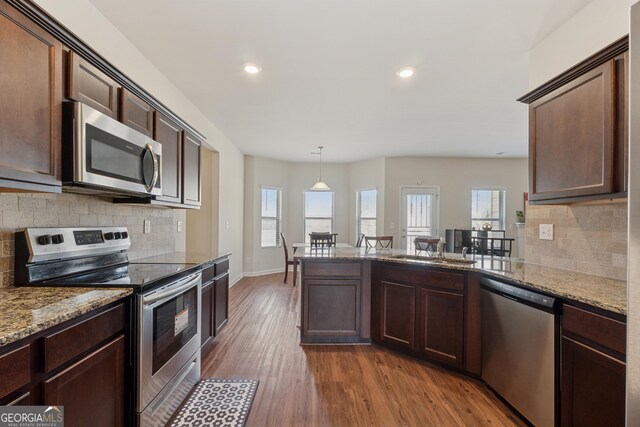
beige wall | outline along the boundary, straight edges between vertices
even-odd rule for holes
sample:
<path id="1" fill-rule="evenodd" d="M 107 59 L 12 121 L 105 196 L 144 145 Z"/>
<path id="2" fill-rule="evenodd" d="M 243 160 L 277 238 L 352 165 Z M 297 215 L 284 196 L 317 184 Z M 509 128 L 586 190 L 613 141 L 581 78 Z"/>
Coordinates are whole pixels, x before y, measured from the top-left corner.
<path id="1" fill-rule="evenodd" d="M 378 158 L 351 163 L 349 168 L 350 176 L 350 194 L 351 200 L 349 206 L 349 218 L 355 219 L 357 214 L 357 199 L 355 195 L 357 190 L 368 189 L 377 189 L 377 227 L 378 235 L 382 235 L 384 231 L 385 171 L 385 158 Z M 349 224 L 349 238 L 348 242 L 352 244 L 356 243 L 357 226 L 356 221 L 352 220 Z"/>
<path id="2" fill-rule="evenodd" d="M 590 274 L 626 280 L 627 250 L 627 203 L 565 206 L 527 206 L 525 258 L 527 262 Z M 539 240 L 539 224 L 554 224 L 554 240 Z"/>
<path id="3" fill-rule="evenodd" d="M 471 224 L 471 190 L 481 188 L 506 189 L 507 237 L 516 237 L 515 222 L 515 210 L 523 210 L 523 193 L 528 191 L 528 159 L 433 158 L 421 157 L 385 158 L 385 187 L 384 232 L 394 236 L 394 247 L 399 247 L 401 226 L 400 209 L 400 201 L 401 187 L 439 187 L 439 234 L 443 236 L 446 228 L 468 228 Z M 514 246 L 514 256 L 519 256 Z"/>
<path id="4" fill-rule="evenodd" d="M 113 204 L 109 199 L 102 199 L 98 197 L 65 193 L 61 194 L 0 194 L 0 286 L 13 286 L 14 252 L 14 231 L 27 227 L 90 226 L 127 226 L 132 244 L 129 253 L 130 260 L 170 252 L 176 250 L 177 232 L 177 223 L 183 211 L 164 208 L 155 208 Z M 151 221 L 151 233 L 143 234 L 143 222 L 146 218 Z"/>
<path id="5" fill-rule="evenodd" d="M 529 80 L 531 89 L 535 88 L 595 53 L 625 35 L 629 33 L 629 7 L 638 0 L 593 0 L 577 14 L 538 44 L 530 52 L 530 73 Z"/>
<path id="6" fill-rule="evenodd" d="M 206 149 L 202 150 L 201 159 L 202 172 L 201 177 L 201 196 L 202 204 L 199 210 L 191 209 L 186 210 L 186 220 L 189 227 L 186 228 L 186 246 L 191 251 L 204 254 L 218 255 L 218 233 L 219 205 L 218 200 L 219 186 L 218 188 L 219 157 L 219 153 Z"/>
<path id="7" fill-rule="evenodd" d="M 243 214 L 243 178 L 244 156 L 188 98 L 172 83 L 130 42 L 87 0 L 62 1 L 56 0 L 36 0 L 36 3 L 73 32 L 120 70 L 150 92 L 157 98 L 207 137 L 207 144 L 220 153 L 220 188 L 219 197 L 220 203 L 218 223 L 219 231 L 219 252 L 232 252 L 230 264 L 230 279 L 232 283 L 242 276 L 243 240 L 243 227 L 241 222 Z M 184 246 L 184 242 L 179 242 L 178 247 Z M 184 240 L 184 232 L 179 238 Z"/>

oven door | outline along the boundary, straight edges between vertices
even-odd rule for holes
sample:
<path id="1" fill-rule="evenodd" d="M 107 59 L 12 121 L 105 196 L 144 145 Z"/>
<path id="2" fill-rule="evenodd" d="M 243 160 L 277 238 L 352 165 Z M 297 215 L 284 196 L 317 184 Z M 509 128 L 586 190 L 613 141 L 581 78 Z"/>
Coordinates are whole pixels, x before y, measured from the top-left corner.
<path id="1" fill-rule="evenodd" d="M 73 180 L 75 184 L 98 187 L 124 193 L 162 195 L 161 185 L 162 145 L 143 134 L 82 103 L 73 102 L 74 135 L 73 160 Z"/>
<path id="2" fill-rule="evenodd" d="M 201 276 L 199 272 L 138 297 L 138 307 L 140 316 L 138 336 L 139 337 L 138 366 L 139 385 L 137 401 L 137 412 L 142 412 L 161 391 L 172 382 L 184 367 L 200 349 Z"/>

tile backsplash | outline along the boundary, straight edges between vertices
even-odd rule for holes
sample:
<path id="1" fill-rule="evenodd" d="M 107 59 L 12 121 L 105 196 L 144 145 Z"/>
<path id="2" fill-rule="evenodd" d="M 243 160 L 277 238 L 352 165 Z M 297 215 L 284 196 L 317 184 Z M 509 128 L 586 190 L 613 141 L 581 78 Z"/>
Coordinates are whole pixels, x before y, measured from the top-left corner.
<path id="1" fill-rule="evenodd" d="M 626 281 L 627 253 L 627 203 L 614 203 L 610 204 L 566 206 L 527 206 L 526 223 L 525 260 L 531 263 L 618 279 Z M 554 240 L 539 240 L 539 224 L 553 224 Z"/>
<path id="2" fill-rule="evenodd" d="M 0 198 L 0 286 L 10 286 L 14 284 L 14 233 L 17 229 L 28 227 L 83 226 L 128 226 L 132 245 L 129 251 L 130 259 L 161 254 L 174 251 L 176 246 L 177 214 L 171 209 L 133 206 L 111 203 L 111 200 L 92 196 L 64 193 L 60 194 L 22 193 L 1 193 Z M 151 232 L 143 235 L 143 222 L 146 218 L 151 221 Z"/>

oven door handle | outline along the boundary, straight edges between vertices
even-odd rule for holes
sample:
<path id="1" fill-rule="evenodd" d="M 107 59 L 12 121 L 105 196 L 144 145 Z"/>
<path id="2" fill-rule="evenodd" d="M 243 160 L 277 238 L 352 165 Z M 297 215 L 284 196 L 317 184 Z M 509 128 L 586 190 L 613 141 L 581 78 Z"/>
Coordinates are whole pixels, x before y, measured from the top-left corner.
<path id="1" fill-rule="evenodd" d="M 144 305 L 149 305 L 161 300 L 170 299 L 197 285 L 200 279 L 200 275 L 185 284 L 178 287 L 167 290 L 167 291 L 156 294 L 152 294 L 148 296 L 143 296 L 143 301 Z"/>

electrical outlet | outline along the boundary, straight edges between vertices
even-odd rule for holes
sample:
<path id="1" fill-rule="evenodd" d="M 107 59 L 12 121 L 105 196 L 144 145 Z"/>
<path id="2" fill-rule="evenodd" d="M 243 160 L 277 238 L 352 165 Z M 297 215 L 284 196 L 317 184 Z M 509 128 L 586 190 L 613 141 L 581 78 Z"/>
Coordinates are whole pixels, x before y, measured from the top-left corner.
<path id="1" fill-rule="evenodd" d="M 539 239 L 542 240 L 553 240 L 553 224 L 540 224 L 539 227 Z"/>
<path id="2" fill-rule="evenodd" d="M 177 224 L 177 232 L 179 232 L 179 233 L 183 231 L 183 225 L 182 221 L 178 221 Z"/>
<path id="3" fill-rule="evenodd" d="M 143 233 L 146 234 L 150 233 L 151 231 L 151 221 L 149 220 L 144 220 L 143 222 L 144 228 Z"/>

